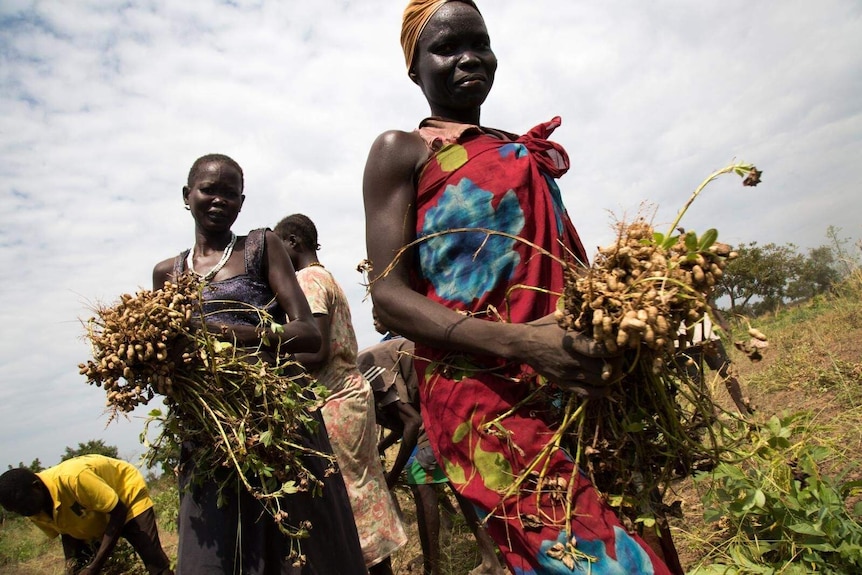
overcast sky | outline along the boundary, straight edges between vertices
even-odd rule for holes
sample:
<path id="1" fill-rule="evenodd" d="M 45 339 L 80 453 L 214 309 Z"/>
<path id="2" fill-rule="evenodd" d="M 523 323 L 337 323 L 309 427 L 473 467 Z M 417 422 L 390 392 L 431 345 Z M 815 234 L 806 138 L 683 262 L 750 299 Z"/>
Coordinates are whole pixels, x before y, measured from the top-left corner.
<path id="1" fill-rule="evenodd" d="M 403 0 L 229 1 L 0 0 L 0 243 L 2 344 L 0 348 L 0 469 L 39 457 L 44 465 L 56 464 L 66 447 L 97 438 L 118 446 L 122 457 L 137 460 L 143 412 L 106 428 L 103 390 L 87 386 L 75 367 L 89 356 L 81 324 L 93 302 L 113 302 L 120 294 L 151 286 L 152 265 L 192 245 L 193 223 L 181 200 L 181 188 L 193 159 L 211 151 L 232 155 L 245 169 L 247 199 L 234 231 L 274 225 L 282 216 L 301 211 L 320 228 L 321 259 L 348 292 L 361 348 L 377 341 L 356 265 L 365 257 L 361 177 L 370 142 L 384 129 L 413 129 L 428 110 L 419 90 L 407 78 L 398 41 Z M 743 188 L 734 176 L 719 181 L 697 201 L 681 224 L 696 231 L 715 226 L 726 243 L 795 243 L 802 251 L 825 244 L 830 224 L 855 241 L 862 237 L 862 10 L 859 0 L 685 1 L 479 0 L 499 62 L 496 84 L 482 113 L 483 124 L 520 133 L 558 114 L 564 121 L 553 137 L 568 149 L 573 166 L 560 182 L 568 209 L 590 253 L 610 239 L 612 217 L 636 212 L 643 201 L 657 207 L 656 223 L 667 225 L 703 177 L 736 159 L 754 163 L 765 172 L 759 188 Z"/>

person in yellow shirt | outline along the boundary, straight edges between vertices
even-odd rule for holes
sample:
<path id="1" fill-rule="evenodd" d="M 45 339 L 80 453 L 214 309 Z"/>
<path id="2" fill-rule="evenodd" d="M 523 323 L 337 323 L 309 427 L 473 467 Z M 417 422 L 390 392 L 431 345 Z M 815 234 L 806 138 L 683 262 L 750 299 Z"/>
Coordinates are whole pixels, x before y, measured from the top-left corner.
<path id="1" fill-rule="evenodd" d="M 169 560 L 160 543 L 152 500 L 149 496 L 144 478 L 136 467 L 124 461 L 99 455 L 86 455 L 67 460 L 38 473 L 22 468 L 12 469 L 0 475 L 0 504 L 7 510 L 27 517 L 52 539 L 60 535 L 66 560 L 66 574 L 95 575 L 101 570 L 121 535 L 133 546 L 151 575 L 173 575 Z"/>

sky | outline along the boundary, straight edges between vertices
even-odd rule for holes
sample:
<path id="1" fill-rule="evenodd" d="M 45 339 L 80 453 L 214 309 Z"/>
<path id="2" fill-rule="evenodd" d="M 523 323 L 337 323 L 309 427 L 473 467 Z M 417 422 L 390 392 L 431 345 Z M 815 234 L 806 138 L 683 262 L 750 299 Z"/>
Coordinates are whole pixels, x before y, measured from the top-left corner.
<path id="1" fill-rule="evenodd" d="M 311 216 L 320 231 L 321 260 L 347 291 L 360 348 L 378 341 L 357 264 L 366 257 L 361 177 L 371 142 L 385 129 L 413 130 L 429 110 L 418 88 L 408 80 L 398 39 L 404 0 L 229 1 L 0 0 L 0 269 L 6 270 L 0 288 L 0 469 L 39 458 L 43 465 L 57 464 L 66 447 L 98 438 L 118 447 L 121 458 L 137 461 L 146 408 L 107 426 L 103 390 L 87 385 L 76 366 L 90 357 L 82 325 L 96 303 L 111 304 L 122 294 L 151 287 L 152 266 L 193 244 L 193 221 L 183 208 L 181 189 L 193 160 L 209 152 L 228 153 L 244 167 L 246 201 L 234 231 L 275 225 L 281 217 L 298 212 Z M 646 208 L 659 228 L 670 223 L 693 189 L 710 173 L 735 161 L 752 162 L 764 171 L 761 186 L 744 189 L 736 176 L 725 176 L 707 187 L 680 223 L 690 230 L 717 228 L 725 243 L 793 243 L 802 252 L 829 243 L 826 232 L 831 225 L 853 243 L 862 236 L 862 4 L 858 0 L 686 1 L 479 0 L 499 62 L 495 86 L 482 111 L 482 124 L 520 133 L 559 114 L 564 122 L 552 137 L 567 149 L 573 166 L 559 182 L 567 208 L 589 252 L 611 240 L 613 222 Z"/>

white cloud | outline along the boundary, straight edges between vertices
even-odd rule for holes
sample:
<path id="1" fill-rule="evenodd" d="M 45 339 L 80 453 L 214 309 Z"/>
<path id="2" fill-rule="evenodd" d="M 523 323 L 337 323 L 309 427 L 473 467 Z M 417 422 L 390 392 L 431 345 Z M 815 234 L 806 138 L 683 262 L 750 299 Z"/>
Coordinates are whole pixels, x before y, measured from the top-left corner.
<path id="1" fill-rule="evenodd" d="M 323 260 L 349 293 L 361 346 L 376 341 L 356 264 L 365 256 L 361 177 L 368 149 L 376 135 L 389 128 L 411 129 L 428 110 L 418 90 L 407 78 L 398 42 L 401 2 L 322 0 L 314 3 L 189 1 L 83 2 L 5 0 L 0 7 L 0 158 L 0 265 L 7 273 L 0 289 L 4 378 L 0 391 L 0 465 L 34 459 L 53 464 L 66 446 L 98 437 L 119 445 L 122 454 L 138 453 L 139 419 L 104 428 L 102 392 L 86 386 L 76 367 L 87 355 L 78 318 L 88 316 L 87 302 L 106 301 L 150 283 L 153 264 L 191 245 L 193 228 L 179 197 L 190 163 L 201 154 L 217 151 L 234 156 L 245 167 L 248 199 L 235 229 L 273 226 L 283 215 L 302 211 L 319 224 Z M 643 200 L 659 205 L 658 222 L 669 223 L 689 193 L 709 172 L 736 158 L 757 163 L 764 171 L 764 184 L 750 191 L 729 178 L 708 189 L 682 222 L 691 229 L 717 227 L 727 242 L 792 242 L 805 249 L 826 243 L 826 226 L 838 225 L 847 236 L 862 238 L 858 162 L 862 131 L 862 7 L 852 0 L 764 2 L 582 2 L 490 0 L 481 3 L 500 62 L 497 84 L 483 112 L 484 123 L 519 132 L 558 114 L 565 121 L 554 137 L 569 150 L 573 169 L 560 181 L 567 206 L 588 248 L 609 241 L 608 211 L 631 214 Z"/>

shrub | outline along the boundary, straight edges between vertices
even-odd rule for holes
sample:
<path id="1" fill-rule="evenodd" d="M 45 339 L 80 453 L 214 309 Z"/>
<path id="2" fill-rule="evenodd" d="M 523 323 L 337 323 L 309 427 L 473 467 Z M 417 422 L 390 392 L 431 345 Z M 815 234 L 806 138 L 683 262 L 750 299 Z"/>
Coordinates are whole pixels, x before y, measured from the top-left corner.
<path id="1" fill-rule="evenodd" d="M 176 479 L 172 476 L 169 477 L 163 476 L 153 486 L 151 493 L 152 498 L 154 502 L 154 509 L 160 530 L 176 531 L 179 506 L 179 493 Z"/>
<path id="2" fill-rule="evenodd" d="M 712 472 L 701 475 L 696 479 L 709 487 L 703 498 L 705 519 L 721 525 L 726 538 L 706 559 L 716 562 L 712 566 L 691 571 L 696 574 L 719 573 L 735 574 L 816 573 L 849 574 L 862 572 L 862 501 L 850 512 L 848 500 L 862 490 L 862 481 L 841 482 L 822 476 L 820 463 L 832 455 L 830 450 L 807 438 L 799 440 L 801 433 L 809 427 L 807 414 L 793 414 L 782 418 L 774 417 L 752 434 L 752 454 L 739 466 L 721 464 Z"/>

